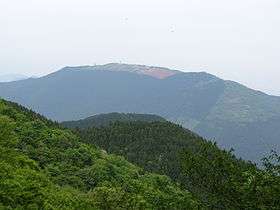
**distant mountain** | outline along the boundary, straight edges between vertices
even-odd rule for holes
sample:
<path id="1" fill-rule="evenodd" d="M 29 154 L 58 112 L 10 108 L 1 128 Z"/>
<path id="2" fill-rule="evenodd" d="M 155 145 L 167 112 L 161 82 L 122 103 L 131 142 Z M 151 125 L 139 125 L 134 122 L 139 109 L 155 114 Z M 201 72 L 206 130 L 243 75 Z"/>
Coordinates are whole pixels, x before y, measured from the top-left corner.
<path id="1" fill-rule="evenodd" d="M 6 74 L 4 75 L 0 75 L 0 82 L 9 82 L 21 80 L 27 79 L 28 77 L 24 75 L 18 74 Z"/>
<path id="2" fill-rule="evenodd" d="M 280 151 L 279 137 L 280 133 L 279 125 L 280 117 L 280 97 L 270 96 L 264 93 L 250 89 L 238 83 L 223 80 L 205 72 L 189 73 L 174 71 L 164 68 L 122 64 L 109 64 L 105 65 L 72 67 L 66 67 L 56 72 L 40 78 L 0 84 L 0 96 L 6 99 L 20 103 L 54 120 L 65 121 L 82 119 L 96 114 L 116 112 L 129 113 L 140 113 L 155 114 L 163 117 L 168 120 L 179 123 L 203 136 L 216 141 L 221 146 L 225 148 L 234 148 L 237 155 L 249 160 L 258 161 L 268 152 L 272 149 Z"/>
<path id="3" fill-rule="evenodd" d="M 110 125 L 111 123 L 118 122 L 133 122 L 137 121 L 146 122 L 162 122 L 166 121 L 165 119 L 161 117 L 156 115 L 145 114 L 141 114 L 127 113 L 129 114 L 123 113 L 110 113 L 106 114 L 102 114 L 96 115 L 89 117 L 83 120 L 62 122 L 61 124 L 66 127 L 69 128 L 75 128 L 84 129 L 89 128 L 95 126 L 95 127 L 106 126 Z"/>

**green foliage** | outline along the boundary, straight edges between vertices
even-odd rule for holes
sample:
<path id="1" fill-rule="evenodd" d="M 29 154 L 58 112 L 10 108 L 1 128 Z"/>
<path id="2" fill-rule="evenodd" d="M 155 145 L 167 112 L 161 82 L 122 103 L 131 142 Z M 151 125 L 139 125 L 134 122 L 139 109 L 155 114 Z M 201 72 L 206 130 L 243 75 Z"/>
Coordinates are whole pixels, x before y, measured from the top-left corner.
<path id="1" fill-rule="evenodd" d="M 263 166 L 265 167 L 266 171 L 270 173 L 271 174 L 278 176 L 280 176 L 280 155 L 275 152 L 276 151 L 271 151 L 270 155 L 267 157 L 263 158 Z"/>
<path id="2" fill-rule="evenodd" d="M 240 203 L 240 196 L 237 191 L 233 187 L 232 182 L 243 182 L 246 180 L 242 180 L 242 171 L 246 170 L 249 166 L 241 161 L 236 160 L 231 154 L 225 151 L 217 150 L 216 146 L 210 143 L 206 143 L 199 145 L 195 150 L 187 148 L 181 153 L 181 157 L 182 171 L 184 175 L 182 180 L 186 187 L 190 189 L 195 194 L 204 202 L 209 209 L 241 209 L 242 203 Z"/>
<path id="3" fill-rule="evenodd" d="M 180 165 L 178 159 L 178 153 L 187 147 L 195 147 L 199 141 L 203 140 L 195 134 L 186 130 L 181 127 L 169 122 L 153 122 L 149 123 L 143 122 L 132 122 L 128 123 L 122 122 L 117 122 L 105 127 L 93 127 L 79 132 L 81 139 L 87 143 L 97 145 L 110 153 L 112 153 L 124 156 L 130 161 L 139 165 L 148 171 L 151 171 L 163 174 L 167 174 L 174 179 L 178 179 L 179 175 Z"/>
<path id="4" fill-rule="evenodd" d="M 147 173 L 118 156 L 110 155 L 94 146 L 87 145 L 81 142 L 80 138 L 75 135 L 70 131 L 61 128 L 56 124 L 20 106 L 4 101 L 0 101 L 0 207 L 4 209 L 198 209 L 198 204 L 188 191 L 182 190 L 167 177 Z"/>
<path id="5" fill-rule="evenodd" d="M 117 122 L 105 127 L 94 127 L 82 130 L 78 130 L 79 136 L 87 143 L 96 145 L 110 153 L 112 153 L 125 156 L 128 160 L 140 166 L 149 171 L 167 175 L 180 184 L 183 188 L 187 189 L 200 200 L 206 209 L 280 209 L 279 198 L 280 193 L 279 172 L 279 165 L 273 163 L 279 161 L 279 156 L 273 154 L 269 157 L 265 159 L 266 170 L 260 170 L 254 165 L 237 158 L 230 152 L 219 149 L 215 144 L 206 141 L 195 134 L 177 125 L 167 122 Z"/>
<path id="6" fill-rule="evenodd" d="M 204 144 L 195 152 L 191 150 L 187 149 L 182 153 L 181 159 L 183 172 L 185 173 L 185 182 L 192 193 L 196 195 L 211 209 L 246 209 L 251 210 L 276 209 L 280 209 L 280 177 L 273 169 L 278 168 L 278 166 L 273 165 L 267 158 L 265 165 L 272 166 L 262 171 L 253 165 L 234 159 L 230 152 L 223 151 L 214 149 L 215 145 L 209 144 Z"/>

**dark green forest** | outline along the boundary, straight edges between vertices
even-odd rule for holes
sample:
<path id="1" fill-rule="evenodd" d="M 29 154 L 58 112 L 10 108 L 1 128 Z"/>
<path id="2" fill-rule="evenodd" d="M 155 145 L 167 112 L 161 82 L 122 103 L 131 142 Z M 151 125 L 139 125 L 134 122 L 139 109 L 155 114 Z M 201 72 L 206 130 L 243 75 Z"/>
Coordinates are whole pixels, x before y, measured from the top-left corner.
<path id="1" fill-rule="evenodd" d="M 60 128 L 58 124 L 52 122 L 39 115 L 13 103 L 1 100 L 0 105 L 0 200 L 0 209 L 113 209 L 186 209 L 199 209 L 200 203 L 187 191 L 182 189 L 168 177 L 146 172 L 142 169 L 128 162 L 122 157 L 108 154 L 103 150 L 97 148 L 93 145 L 83 143 L 79 137 L 69 130 Z"/>
<path id="2" fill-rule="evenodd" d="M 280 196 L 279 157 L 275 153 L 263 160 L 264 165 L 263 170 L 258 169 L 254 164 L 236 158 L 231 151 L 220 150 L 215 144 L 200 137 L 194 133 L 175 124 L 168 122 L 115 122 L 108 126 L 98 127 L 94 127 L 87 129 L 76 129 L 76 131 L 84 142 L 89 144 L 96 145 L 110 153 L 124 156 L 129 161 L 143 168 L 148 171 L 169 176 L 175 181 L 179 183 L 182 189 L 188 190 L 202 203 L 205 208 L 210 209 L 280 209 Z"/>

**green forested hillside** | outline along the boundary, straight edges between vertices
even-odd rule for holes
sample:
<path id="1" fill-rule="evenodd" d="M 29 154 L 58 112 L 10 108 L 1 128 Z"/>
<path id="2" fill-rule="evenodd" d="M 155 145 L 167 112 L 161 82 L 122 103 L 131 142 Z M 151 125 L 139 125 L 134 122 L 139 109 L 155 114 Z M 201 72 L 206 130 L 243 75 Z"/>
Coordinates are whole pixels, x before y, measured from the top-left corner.
<path id="1" fill-rule="evenodd" d="M 167 122 L 117 122 L 105 127 L 91 128 L 78 131 L 79 136 L 55 123 L 43 117 L 16 104 L 0 100 L 0 209 L 118 209 L 223 209 L 276 210 L 280 209 L 280 169 L 279 164 L 280 158 L 275 152 L 265 160 L 264 170 L 259 170 L 253 165 L 237 159 L 228 152 L 220 150 L 216 145 L 206 141 L 195 134 L 177 125 Z M 126 161 L 128 160 L 138 165 L 138 167 Z M 126 160 L 114 154 L 125 156 Z M 173 180 L 164 175 L 170 176 Z"/>
<path id="2" fill-rule="evenodd" d="M 142 167 L 146 170 L 170 176 L 173 180 L 179 182 L 183 188 L 190 190 L 194 195 L 200 199 L 202 203 L 210 209 L 280 209 L 280 190 L 279 167 L 278 168 L 278 174 L 270 171 L 268 166 L 265 170 L 259 170 L 252 164 L 236 158 L 229 152 L 221 150 L 214 144 L 203 139 L 197 135 L 179 126 L 169 122 L 117 122 L 105 127 L 94 127 L 87 129 L 77 131 L 85 143 L 97 145 L 110 153 L 112 153 L 125 156 L 128 160 Z"/>
<path id="3" fill-rule="evenodd" d="M 74 121 L 70 121 L 62 122 L 61 124 L 66 127 L 69 128 L 77 128 L 82 129 L 89 128 L 93 126 L 97 127 L 102 126 L 106 126 L 110 124 L 118 121 L 119 122 L 132 122 L 136 121 L 149 122 L 162 121 L 166 121 L 165 119 L 159 116 L 150 114 L 145 114 L 125 113 L 110 113 L 106 114 L 101 114 L 92 116 L 82 120 Z"/>
<path id="4" fill-rule="evenodd" d="M 16 104 L 1 100 L 0 105 L 0 209 L 107 209 L 167 209 L 198 209 L 198 203 L 187 190 L 182 190 L 167 177 L 146 172 L 140 168 L 131 164 L 121 157 L 108 154 L 92 145 L 81 143 L 81 139 L 68 130 L 62 129 L 56 124 Z"/>

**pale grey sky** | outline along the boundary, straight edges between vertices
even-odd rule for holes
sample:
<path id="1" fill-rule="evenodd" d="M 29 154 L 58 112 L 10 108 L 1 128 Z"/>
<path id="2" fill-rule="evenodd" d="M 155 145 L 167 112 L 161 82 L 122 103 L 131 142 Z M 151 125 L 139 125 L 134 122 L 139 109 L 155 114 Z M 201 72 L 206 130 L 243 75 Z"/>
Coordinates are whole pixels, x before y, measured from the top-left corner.
<path id="1" fill-rule="evenodd" d="M 272 94 L 280 94 L 280 66 L 279 62 L 280 50 L 280 0 L 0 0 L 0 74 L 17 73 L 29 75 L 40 75 L 55 71 L 64 66 L 100 64 L 115 62 L 131 63 L 161 66 L 188 71 L 207 71 L 223 78 L 237 81 L 256 89 Z"/>

